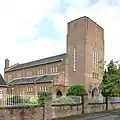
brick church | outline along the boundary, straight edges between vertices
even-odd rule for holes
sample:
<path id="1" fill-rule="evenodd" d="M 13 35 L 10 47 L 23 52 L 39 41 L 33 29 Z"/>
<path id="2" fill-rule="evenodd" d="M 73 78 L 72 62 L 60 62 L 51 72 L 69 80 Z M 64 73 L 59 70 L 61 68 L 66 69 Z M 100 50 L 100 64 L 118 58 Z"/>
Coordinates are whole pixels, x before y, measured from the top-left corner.
<path id="1" fill-rule="evenodd" d="M 99 93 L 99 86 L 101 82 L 103 74 L 103 70 L 105 70 L 99 67 L 99 61 L 104 61 L 104 29 L 95 22 L 89 18 L 85 16 L 79 18 L 69 22 L 67 25 L 66 48 L 66 53 L 37 60 L 28 62 L 27 63 L 19 64 L 20 63 L 10 66 L 9 63 L 9 59 L 6 59 L 5 62 L 4 74 L 4 78 L 9 87 L 8 90 L 9 92 L 27 95 L 35 95 L 40 91 L 47 91 L 51 92 L 54 96 L 61 95 L 65 95 L 68 88 L 70 86 L 74 84 L 79 84 L 83 86 L 89 94 L 95 94 Z"/>

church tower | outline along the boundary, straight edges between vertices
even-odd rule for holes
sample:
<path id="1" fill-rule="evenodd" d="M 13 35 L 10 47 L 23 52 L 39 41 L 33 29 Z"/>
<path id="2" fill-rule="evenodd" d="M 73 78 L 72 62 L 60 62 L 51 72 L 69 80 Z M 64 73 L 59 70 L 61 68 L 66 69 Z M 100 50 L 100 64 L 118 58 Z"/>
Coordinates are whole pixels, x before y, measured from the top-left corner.
<path id="1" fill-rule="evenodd" d="M 93 90 L 95 88 L 99 88 L 100 83 L 102 79 L 103 73 L 104 68 L 100 68 L 100 61 L 104 61 L 104 32 L 103 28 L 96 23 L 88 17 L 84 16 L 84 17 L 79 18 L 69 22 L 67 26 L 68 31 L 67 36 L 67 45 L 68 63 L 68 85 L 70 86 L 74 84 L 78 84 L 83 85 L 88 92 Z"/>

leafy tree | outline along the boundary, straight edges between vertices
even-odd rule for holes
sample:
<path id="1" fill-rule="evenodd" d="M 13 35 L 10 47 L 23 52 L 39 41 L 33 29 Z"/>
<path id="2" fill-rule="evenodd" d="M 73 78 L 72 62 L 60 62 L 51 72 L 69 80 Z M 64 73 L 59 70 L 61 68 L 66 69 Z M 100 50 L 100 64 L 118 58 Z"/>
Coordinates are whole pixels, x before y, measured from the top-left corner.
<path id="1" fill-rule="evenodd" d="M 116 62 L 115 63 L 112 59 L 108 65 L 106 66 L 108 66 L 107 70 L 108 68 L 108 74 L 110 75 L 118 73 L 117 72 L 117 65 L 115 64 Z"/>
<path id="2" fill-rule="evenodd" d="M 102 93 L 105 97 L 106 95 L 113 96 L 120 96 L 120 88 L 119 90 L 120 86 L 120 66 L 118 65 L 118 61 L 116 62 L 115 63 L 112 59 L 109 64 L 108 63 L 107 68 L 104 72 L 103 80 L 101 84 L 101 87 L 100 87 L 102 91 Z"/>
<path id="3" fill-rule="evenodd" d="M 86 94 L 86 92 L 83 86 L 79 85 L 73 85 L 68 89 L 67 96 L 84 96 L 82 95 Z"/>

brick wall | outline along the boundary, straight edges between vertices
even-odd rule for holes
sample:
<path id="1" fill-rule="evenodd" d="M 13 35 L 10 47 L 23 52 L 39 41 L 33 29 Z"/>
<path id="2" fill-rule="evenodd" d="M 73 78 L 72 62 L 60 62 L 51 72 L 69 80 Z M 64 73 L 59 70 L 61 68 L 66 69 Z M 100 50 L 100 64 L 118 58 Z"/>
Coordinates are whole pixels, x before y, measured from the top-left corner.
<path id="1" fill-rule="evenodd" d="M 43 119 L 43 115 L 45 119 L 44 120 L 51 120 L 53 118 L 57 118 L 70 116 L 75 115 L 81 115 L 82 113 L 82 104 L 60 105 L 51 105 L 51 100 L 49 100 L 45 106 L 45 110 L 43 112 L 43 106 L 25 107 L 11 107 L 5 108 L 0 109 L 0 120 L 9 120 L 7 119 L 12 120 L 43 120 Z M 90 113 L 106 111 L 106 104 L 104 103 L 90 103 L 92 104 L 88 104 L 86 109 L 88 110 L 85 110 L 85 113 Z M 112 110 L 120 108 L 120 103 L 112 103 L 110 104 L 109 102 L 108 110 Z M 44 113 L 46 114 L 43 114 Z"/>
<path id="2" fill-rule="evenodd" d="M 11 108 L 7 109 L 9 108 L 3 109 L 1 109 L 0 112 L 0 120 L 43 120 L 43 107 L 38 107 L 40 108 Z"/>

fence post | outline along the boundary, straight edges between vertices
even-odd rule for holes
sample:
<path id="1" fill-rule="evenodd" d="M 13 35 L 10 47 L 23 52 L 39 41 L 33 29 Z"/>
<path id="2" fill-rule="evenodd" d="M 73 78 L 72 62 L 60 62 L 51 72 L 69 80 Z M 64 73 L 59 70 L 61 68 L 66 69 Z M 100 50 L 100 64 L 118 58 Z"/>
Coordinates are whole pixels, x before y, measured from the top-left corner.
<path id="1" fill-rule="evenodd" d="M 84 114 L 84 96 L 80 96 L 82 97 L 82 114 Z"/>
<path id="2" fill-rule="evenodd" d="M 108 111 L 108 96 L 106 96 L 106 111 Z"/>
<path id="3" fill-rule="evenodd" d="M 45 104 L 43 106 L 43 120 L 51 120 L 53 116 L 52 115 L 52 98 L 53 97 L 49 96 L 45 99 Z"/>
<path id="4" fill-rule="evenodd" d="M 88 107 L 88 95 L 86 94 L 87 95 L 83 95 L 82 98 L 82 114 L 87 113 Z"/>
<path id="5" fill-rule="evenodd" d="M 45 104 L 43 104 L 43 120 L 45 120 Z"/>

